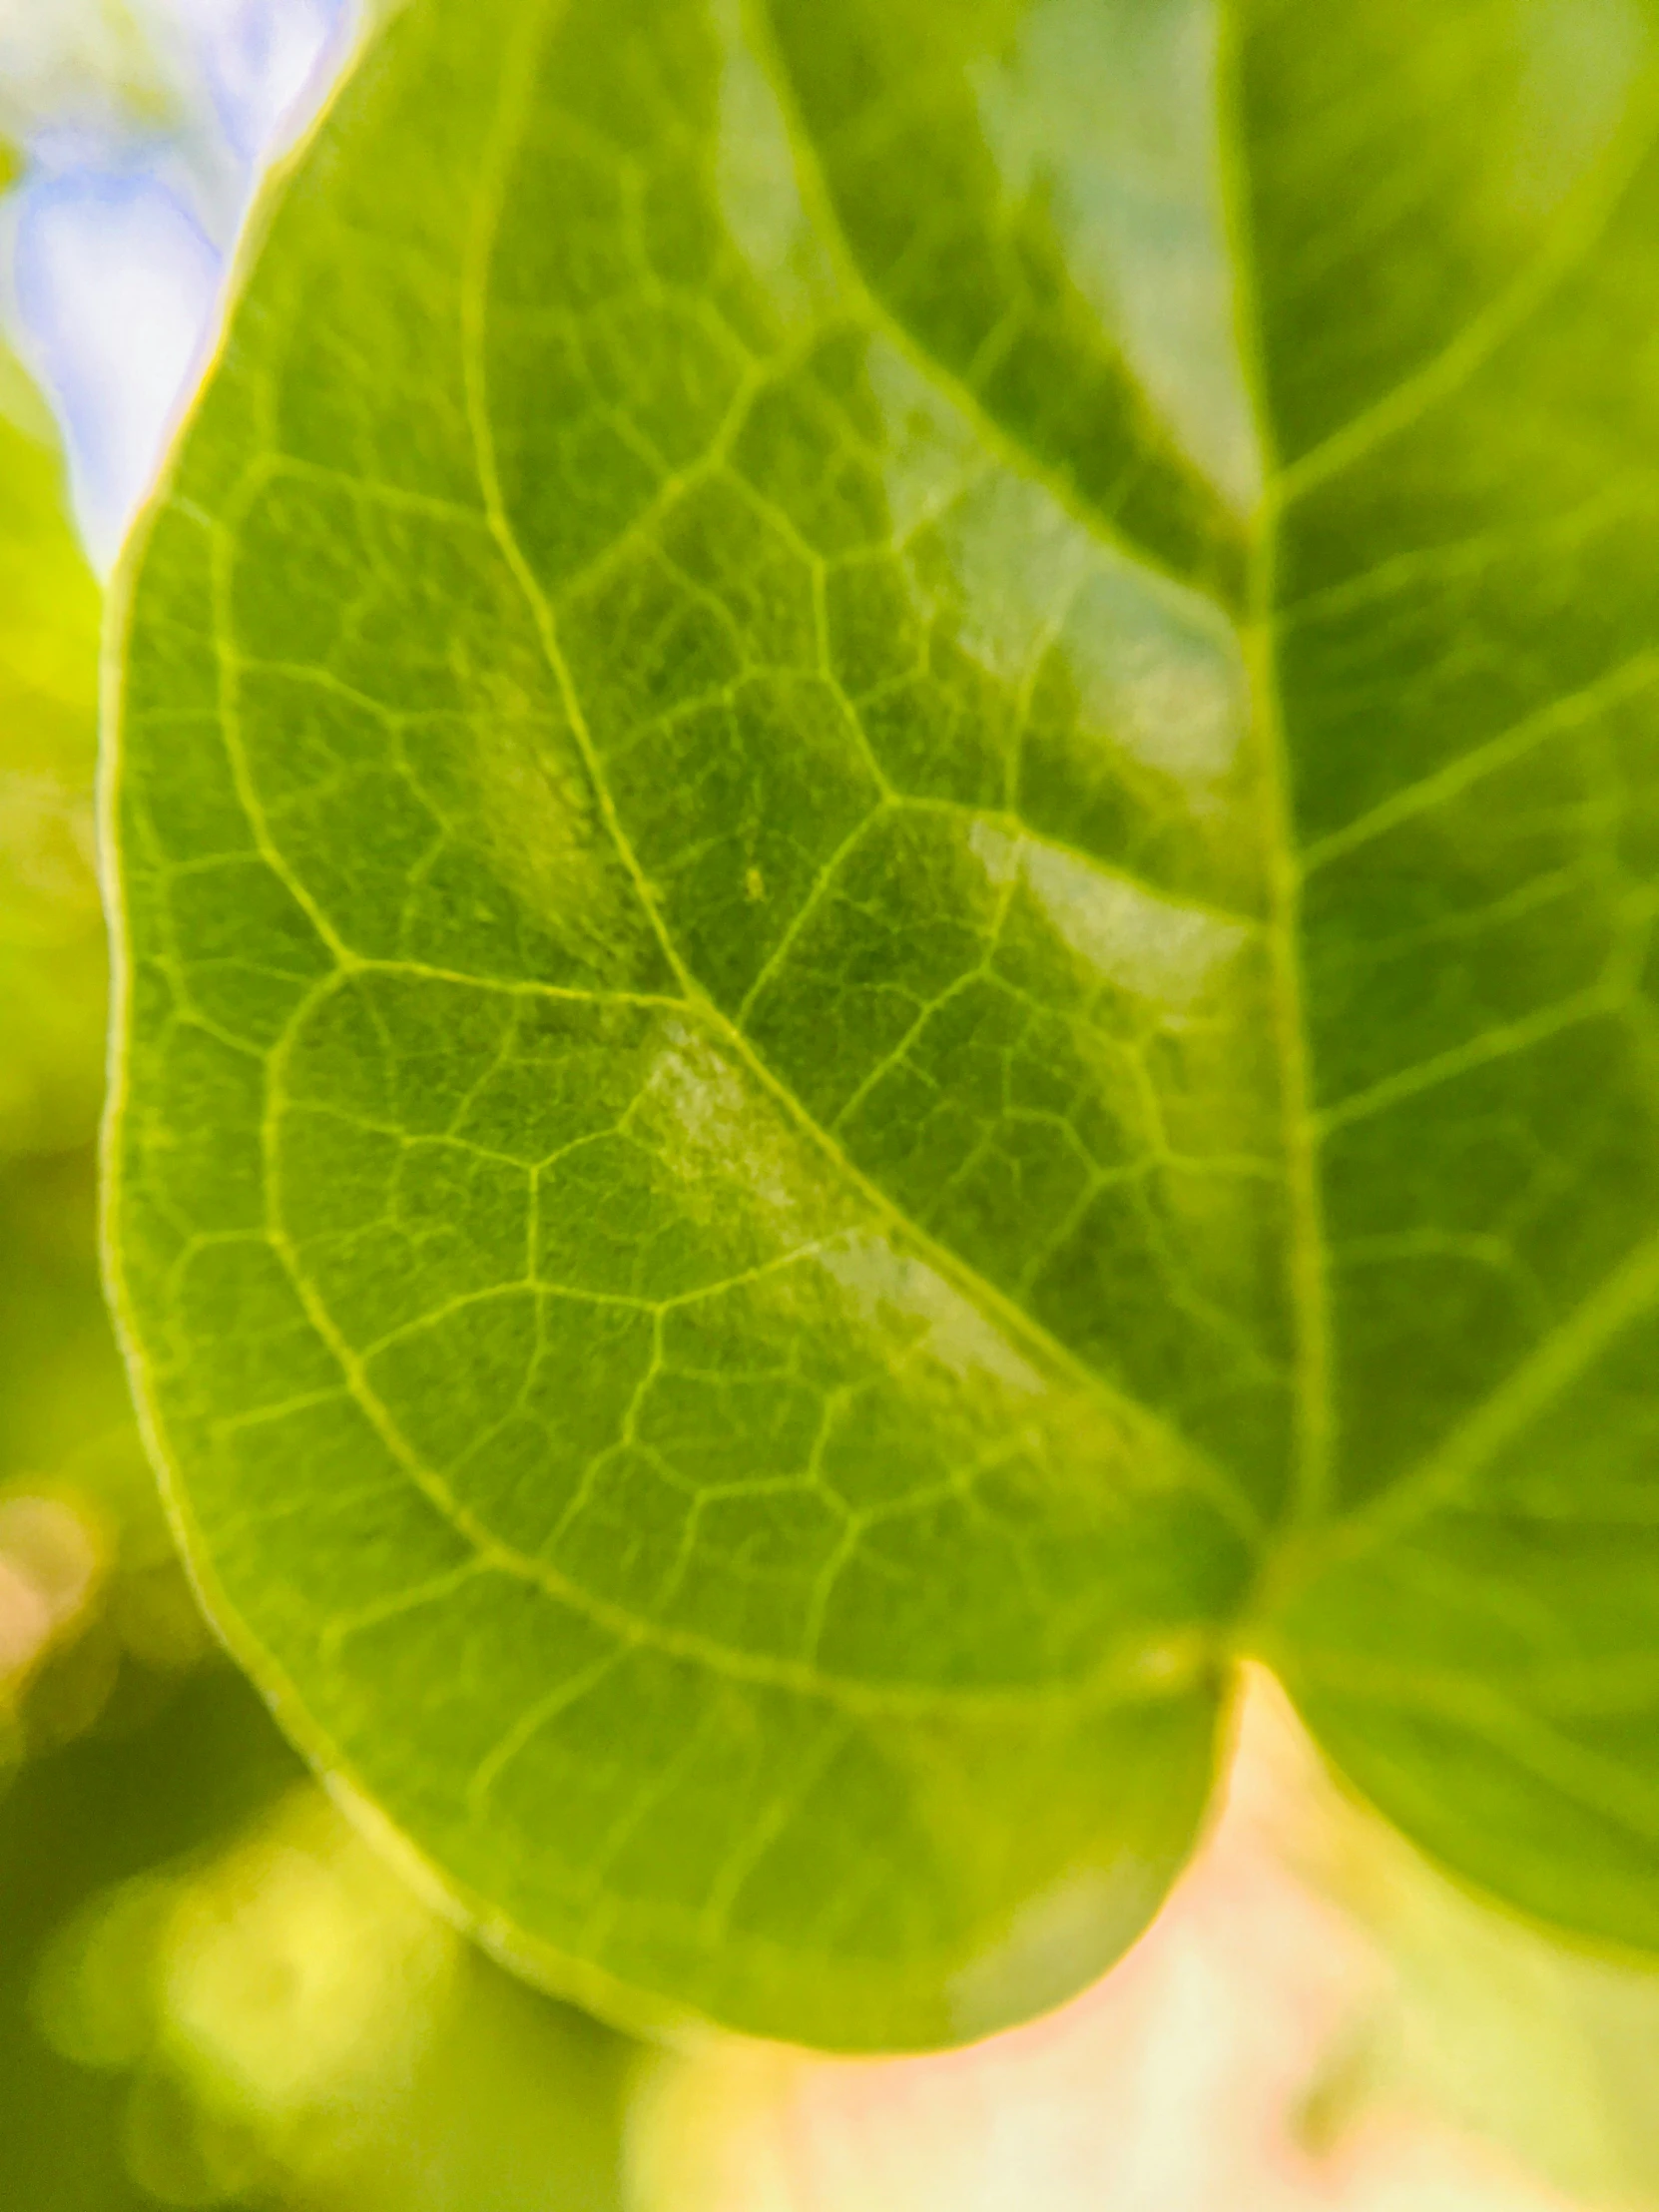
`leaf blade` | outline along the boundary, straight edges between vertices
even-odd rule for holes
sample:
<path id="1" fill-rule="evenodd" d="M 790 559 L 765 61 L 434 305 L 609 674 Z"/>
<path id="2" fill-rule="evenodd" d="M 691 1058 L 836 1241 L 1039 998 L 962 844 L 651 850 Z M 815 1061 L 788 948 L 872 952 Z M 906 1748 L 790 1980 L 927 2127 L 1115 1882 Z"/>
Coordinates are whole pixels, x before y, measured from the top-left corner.
<path id="1" fill-rule="evenodd" d="M 1212 1625 L 1238 1598 L 1250 1508 L 1161 1417 L 891 1195 L 891 1180 L 801 1108 L 799 1070 L 750 1041 L 804 954 L 824 851 L 875 801 L 876 836 L 916 846 L 903 898 L 954 869 L 968 913 L 937 952 L 969 968 L 995 950 L 994 910 L 1028 900 L 1026 966 L 1086 1034 L 1088 992 L 1132 1000 L 1149 893 L 1125 883 L 1118 918 L 1074 912 L 1092 863 L 1032 839 L 1008 813 L 1005 774 L 935 808 L 930 761 L 882 760 L 838 694 L 820 548 L 888 526 L 854 447 L 839 504 L 787 470 L 849 441 L 798 427 L 847 383 L 846 306 L 830 293 L 806 331 L 731 253 L 708 274 L 710 189 L 662 119 L 664 54 L 681 50 L 680 105 L 718 151 L 722 55 L 710 21 L 675 10 L 616 52 L 613 19 L 582 8 L 546 20 L 554 58 L 489 54 L 437 10 L 403 20 L 350 94 L 316 170 L 431 102 L 486 156 L 473 209 L 440 205 L 444 277 L 345 284 L 336 205 L 293 188 L 240 327 L 282 322 L 281 290 L 332 306 L 326 338 L 306 312 L 274 387 L 259 351 L 221 371 L 139 569 L 117 808 L 139 987 L 168 997 L 135 1025 L 112 1205 L 142 1379 L 196 1531 L 193 1547 L 257 1670 L 295 1687 L 314 1755 L 344 1766 L 545 1970 L 835 2043 L 953 2038 L 1055 1996 L 1121 1948 L 1179 1862 L 1201 1805 L 1216 1707 Z M 539 441 L 570 432 L 545 397 L 549 306 L 609 362 L 642 363 L 603 444 L 612 476 Z M 724 835 L 718 787 L 684 825 L 662 814 L 710 720 L 739 781 L 770 778 L 779 845 Z M 354 418 L 352 385 L 317 399 L 307 346 L 376 344 L 417 326 L 424 372 Z M 1157 611 L 1227 719 L 1226 647 L 1117 561 L 1111 589 Z M 1249 926 L 1193 913 L 1162 965 L 1191 1004 Z M 978 463 L 910 374 L 911 476 Z M 663 165 L 627 215 L 595 150 L 630 128 Z M 655 210 L 643 303 L 607 292 L 642 207 Z M 727 319 L 710 338 L 664 284 L 688 255 Z M 732 418 L 734 330 L 758 357 L 745 414 Z M 1061 516 L 1061 591 L 1099 564 Z M 778 746 L 782 712 L 819 747 L 807 781 Z M 618 660 L 621 624 L 669 646 Z M 214 1175 L 182 1133 L 211 1127 Z M 567 209 L 550 263 L 544 208 Z M 536 12 L 502 11 L 529 45 Z"/>
<path id="2" fill-rule="evenodd" d="M 1646 418 L 1634 343 L 1622 414 L 1605 385 L 1643 261 L 1640 42 L 1587 100 L 1542 186 L 1472 149 L 1446 93 L 1483 83 L 1525 149 L 1548 23 L 1500 0 L 1398 26 L 1242 5 L 1230 17 L 1234 292 L 1254 317 L 1256 401 L 1277 445 L 1243 623 L 1227 615 L 1227 501 L 1180 452 L 1176 389 L 1085 263 L 1082 145 L 1043 40 L 1083 19 L 1071 2 L 952 18 L 939 95 L 899 80 L 900 141 L 941 175 L 1000 158 L 1030 82 L 1055 106 L 1051 209 L 1011 169 L 961 195 L 974 255 L 1049 217 L 1031 357 L 1113 386 L 1099 453 L 1139 443 L 1150 505 L 1119 510 L 1019 379 L 962 396 L 987 304 L 952 336 L 869 226 L 794 10 L 500 1 L 500 42 L 428 4 L 390 30 L 289 189 L 137 576 L 117 811 L 134 960 L 112 1218 L 136 1363 L 216 1605 L 321 1762 L 344 1767 L 514 1953 L 605 2005 L 668 2005 L 841 2046 L 955 2039 L 1056 1999 L 1129 1940 L 1191 1844 L 1232 1646 L 1267 1651 L 1343 1763 L 1421 1841 L 1536 1911 L 1640 1936 L 1645 1536 L 1626 1591 L 1594 1516 L 1627 1505 L 1652 1417 L 1615 1291 L 1652 1218 L 1640 960 L 1652 897 L 1644 492 L 1602 489 L 1610 443 Z M 1599 1440 L 1577 1529 L 1522 1430 L 1553 1369 Z M 1612 588 L 1590 623 L 1549 582 L 1564 547 Z M 849 5 L 835 25 L 867 51 L 931 17 Z M 1452 1602 L 1482 1550 L 1505 1563 L 1496 1599 Z M 1584 1701 L 1597 1666 L 1629 1706 L 1623 1735 Z M 1451 1466 L 1471 1495 L 1408 1506 Z M 1382 194 L 1350 216 L 1342 163 Z"/>

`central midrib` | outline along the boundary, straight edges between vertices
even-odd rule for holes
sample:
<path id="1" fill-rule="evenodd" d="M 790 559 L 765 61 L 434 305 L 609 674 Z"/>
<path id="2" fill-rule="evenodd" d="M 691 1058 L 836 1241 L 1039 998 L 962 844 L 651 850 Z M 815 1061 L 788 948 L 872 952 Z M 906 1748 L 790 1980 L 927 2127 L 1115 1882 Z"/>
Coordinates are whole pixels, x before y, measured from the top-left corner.
<path id="1" fill-rule="evenodd" d="M 1247 667 L 1272 965 L 1276 1058 L 1288 1216 L 1285 1267 L 1293 1328 L 1294 1423 L 1284 1524 L 1288 1532 L 1304 1532 L 1328 1517 L 1336 1443 L 1331 1315 L 1321 1163 L 1314 1114 L 1314 1078 L 1308 1033 L 1302 939 L 1302 877 L 1294 830 L 1294 780 L 1277 661 L 1277 577 L 1283 476 L 1268 391 L 1265 337 L 1255 285 L 1257 254 L 1251 219 L 1237 9 L 1220 7 L 1216 126 L 1223 213 L 1234 288 L 1234 325 L 1238 363 L 1254 422 L 1263 492 L 1251 531 L 1246 612 L 1240 634 Z"/>
<path id="2" fill-rule="evenodd" d="M 1266 375 L 1264 334 L 1254 283 L 1258 264 L 1251 224 L 1239 56 L 1241 0 L 1219 0 L 1220 40 L 1216 126 L 1233 277 L 1238 358 L 1252 406 L 1265 490 L 1253 527 L 1245 621 L 1242 627 L 1265 816 L 1262 844 L 1269 882 L 1285 1154 L 1291 1214 L 1289 1273 L 1297 1336 L 1297 1431 L 1288 1533 L 1297 1538 L 1269 1579 L 1310 1572 L 1319 1555 L 1377 1541 L 1378 1531 L 1411 1518 L 1417 1499 L 1433 1496 L 1476 1438 L 1504 1422 L 1513 1400 L 1529 1402 L 1534 1373 L 1551 1371 L 1558 1347 L 1552 1339 L 1494 1389 L 1379 1501 L 1345 1508 L 1335 1493 L 1340 1438 L 1320 1139 L 1303 970 L 1302 884 L 1307 868 L 1295 835 L 1294 779 L 1277 666 L 1277 572 L 1282 518 L 1296 499 L 1332 479 L 1403 423 L 1455 390 L 1497 344 L 1544 304 L 1612 219 L 1659 133 L 1659 67 L 1651 71 L 1607 157 L 1574 197 L 1571 214 L 1544 251 L 1471 325 L 1403 385 L 1290 464 L 1277 451 Z M 1659 1280 L 1651 1253 L 1640 1252 L 1614 1271 L 1560 1336 L 1593 1335 L 1603 1304 L 1615 1304 L 1627 1274 Z M 1305 1540 L 1318 1527 L 1326 1532 L 1316 1546 Z"/>

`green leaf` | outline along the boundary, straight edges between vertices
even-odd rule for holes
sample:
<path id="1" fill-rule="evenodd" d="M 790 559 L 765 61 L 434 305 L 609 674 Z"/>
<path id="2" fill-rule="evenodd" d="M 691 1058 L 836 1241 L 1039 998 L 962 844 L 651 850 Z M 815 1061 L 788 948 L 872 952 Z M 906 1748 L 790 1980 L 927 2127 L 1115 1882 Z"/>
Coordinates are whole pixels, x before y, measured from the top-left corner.
<path id="1" fill-rule="evenodd" d="M 1054 2001 L 1122 1950 L 1191 1847 L 1233 1652 L 1268 1654 L 1348 1773 L 1447 1863 L 1574 1930 L 1659 1946 L 1654 1396 L 1659 1248 L 1654 632 L 1659 26 L 1624 0 L 1102 5 L 1102 0 L 414 0 L 378 43 L 279 193 L 225 352 L 130 574 L 125 699 L 108 800 L 125 905 L 124 1085 L 111 1136 L 113 1266 L 138 1385 L 209 1602 L 304 1747 L 373 1797 L 506 1954 L 592 2002 L 852 2047 L 961 2038 Z"/>

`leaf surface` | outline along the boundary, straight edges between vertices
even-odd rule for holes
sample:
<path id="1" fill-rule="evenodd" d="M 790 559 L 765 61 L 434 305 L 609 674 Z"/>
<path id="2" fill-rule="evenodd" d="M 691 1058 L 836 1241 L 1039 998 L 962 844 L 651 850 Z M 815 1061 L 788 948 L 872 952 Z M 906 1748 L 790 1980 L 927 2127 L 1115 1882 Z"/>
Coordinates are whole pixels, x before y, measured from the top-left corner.
<path id="1" fill-rule="evenodd" d="M 1232 1651 L 1268 1652 L 1349 1774 L 1445 1859 L 1526 1907 L 1622 1941 L 1657 1941 L 1652 1365 L 1659 1280 L 1652 564 L 1653 24 L 1624 6 L 1180 4 L 492 0 L 487 15 L 423 0 L 381 38 L 279 195 L 224 355 L 131 572 L 123 726 L 109 794 L 126 909 L 125 1086 L 112 1131 L 112 1246 L 136 1376 L 210 1601 L 305 1746 L 373 1796 L 504 1949 L 591 2001 L 850 2047 L 957 2039 L 1055 2001 L 1124 1948 L 1192 1844 Z"/>

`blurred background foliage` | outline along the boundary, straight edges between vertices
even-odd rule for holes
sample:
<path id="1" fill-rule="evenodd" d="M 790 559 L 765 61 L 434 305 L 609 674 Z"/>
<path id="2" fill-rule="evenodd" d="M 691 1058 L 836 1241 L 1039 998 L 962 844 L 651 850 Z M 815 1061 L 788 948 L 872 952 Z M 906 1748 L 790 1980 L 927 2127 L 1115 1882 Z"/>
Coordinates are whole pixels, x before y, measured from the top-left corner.
<path id="1" fill-rule="evenodd" d="M 4 288 L 4 310 L 70 429 L 73 488 L 55 415 L 17 350 L 0 342 L 0 2205 L 7 2212 L 139 2212 L 158 2203 L 319 2212 L 1272 2212 L 1272 2208 L 1659 2206 L 1659 1978 L 1565 1948 L 1467 1900 L 1334 1790 L 1269 1692 L 1249 1701 L 1232 1807 L 1145 1945 L 1067 2013 L 967 2054 L 854 2065 L 714 2040 L 651 2060 L 617 2034 L 511 1979 L 408 1891 L 298 1763 L 202 1621 L 175 1554 L 133 1422 L 98 1287 L 94 1150 L 103 1074 L 106 971 L 92 814 L 101 589 L 88 556 L 108 558 L 147 475 L 256 174 L 286 104 L 343 20 L 337 0 L 0 0 L 0 258 L 18 266 L 65 208 L 118 259 L 88 265 L 116 389 L 95 421 L 78 401 L 60 292 Z M 163 297 L 155 344 L 109 303 Z M 174 241 L 173 274 L 128 243 Z"/>

